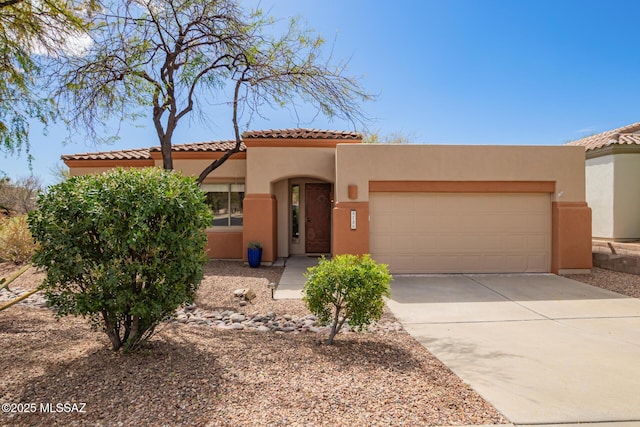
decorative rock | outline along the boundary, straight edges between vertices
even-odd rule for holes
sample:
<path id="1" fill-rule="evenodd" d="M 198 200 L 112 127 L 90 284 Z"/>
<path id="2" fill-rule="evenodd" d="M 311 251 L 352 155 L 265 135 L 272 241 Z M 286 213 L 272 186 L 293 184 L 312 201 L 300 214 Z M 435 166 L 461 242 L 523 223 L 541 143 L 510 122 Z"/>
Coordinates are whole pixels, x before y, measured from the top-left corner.
<path id="1" fill-rule="evenodd" d="M 268 332 L 272 330 L 269 327 L 262 325 L 257 328 L 257 331 L 262 332 Z"/>
<path id="2" fill-rule="evenodd" d="M 243 307 L 247 305 L 247 301 L 246 301 L 243 300 L 239 302 L 239 306 Z"/>
<path id="3" fill-rule="evenodd" d="M 238 323 L 243 322 L 246 318 L 243 314 L 239 313 L 234 313 L 228 318 L 234 323 Z"/>
<path id="4" fill-rule="evenodd" d="M 186 311 L 195 311 L 197 307 L 196 304 L 190 304 L 192 305 L 185 306 L 184 309 Z"/>
<path id="5" fill-rule="evenodd" d="M 246 290 L 247 289 L 237 289 L 232 293 L 234 293 L 234 297 L 241 297 L 245 294 Z"/>
<path id="6" fill-rule="evenodd" d="M 243 296 L 246 301 L 251 301 L 257 297 L 255 296 L 257 296 L 253 290 L 249 289 L 244 292 Z"/>

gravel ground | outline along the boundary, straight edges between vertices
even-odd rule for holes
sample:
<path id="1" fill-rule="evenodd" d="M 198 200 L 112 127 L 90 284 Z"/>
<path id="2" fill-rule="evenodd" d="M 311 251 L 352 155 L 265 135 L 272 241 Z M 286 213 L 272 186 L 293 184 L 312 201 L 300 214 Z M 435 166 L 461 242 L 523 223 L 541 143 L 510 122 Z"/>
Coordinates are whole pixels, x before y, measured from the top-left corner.
<path id="1" fill-rule="evenodd" d="M 631 274 L 598 268 L 593 268 L 591 274 L 567 275 L 566 277 L 588 284 L 602 288 L 635 298 L 640 298 L 640 275 Z"/>
<path id="2" fill-rule="evenodd" d="M 106 334 L 92 331 L 84 320 L 70 317 L 55 320 L 51 311 L 28 302 L 14 306 L 0 313 L 0 360 L 3 370 L 0 380 L 0 403 L 26 404 L 12 409 L 37 410 L 29 414 L 0 413 L 0 424 L 13 426 L 34 425 L 61 426 L 84 425 L 125 426 L 132 425 L 259 426 L 453 425 L 505 423 L 505 419 L 439 361 L 405 332 L 380 328 L 376 332 L 339 334 L 334 346 L 318 345 L 320 334 L 220 330 L 213 326 L 167 322 L 160 326 L 148 345 L 138 353 L 127 355 L 111 352 Z M 309 314 L 301 301 L 291 300 L 272 301 L 266 284 L 278 281 L 283 268 L 252 269 L 234 262 L 210 262 L 196 301 L 197 308 L 207 311 L 242 311 L 248 315 L 273 311 L 279 315 L 304 316 Z M 30 271 L 11 285 L 12 292 L 34 288 L 42 276 Z M 232 291 L 250 287 L 257 295 L 251 304 L 241 308 Z M 14 267 L 0 264 L 0 276 L 6 276 Z M 381 322 L 396 322 L 388 310 Z M 62 412 L 44 412 L 48 407 Z"/>

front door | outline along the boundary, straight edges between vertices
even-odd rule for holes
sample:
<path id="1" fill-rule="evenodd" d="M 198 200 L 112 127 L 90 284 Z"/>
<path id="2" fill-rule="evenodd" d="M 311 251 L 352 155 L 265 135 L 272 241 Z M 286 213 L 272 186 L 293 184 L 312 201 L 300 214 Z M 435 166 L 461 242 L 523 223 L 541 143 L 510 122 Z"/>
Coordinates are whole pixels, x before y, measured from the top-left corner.
<path id="1" fill-rule="evenodd" d="M 330 198 L 331 184 L 319 183 L 309 183 L 305 185 L 305 243 L 305 249 L 307 253 L 330 253 L 331 249 L 331 200 Z"/>

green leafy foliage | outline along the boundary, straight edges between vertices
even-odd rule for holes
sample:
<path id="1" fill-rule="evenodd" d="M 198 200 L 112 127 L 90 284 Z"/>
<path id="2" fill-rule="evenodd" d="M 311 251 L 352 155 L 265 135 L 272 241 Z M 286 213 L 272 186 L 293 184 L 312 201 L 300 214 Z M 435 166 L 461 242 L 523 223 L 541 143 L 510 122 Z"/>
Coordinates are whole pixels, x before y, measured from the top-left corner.
<path id="1" fill-rule="evenodd" d="M 53 74 L 53 81 L 61 81 L 55 92 L 59 105 L 66 110 L 63 115 L 74 130 L 87 134 L 89 140 L 98 141 L 115 137 L 113 121 L 134 120 L 146 115 L 151 117 L 161 148 L 164 169 L 173 169 L 172 147 L 174 134 L 180 122 L 186 117 L 197 118 L 209 125 L 222 126 L 216 120 L 227 115 L 210 110 L 213 105 L 229 106 L 235 144 L 220 158 L 214 160 L 200 174 L 199 183 L 241 148 L 241 125 L 247 127 L 252 117 L 261 116 L 266 109 L 288 107 L 298 116 L 297 106 L 303 103 L 313 107 L 312 117 L 319 113 L 355 124 L 367 120 L 360 108 L 362 103 L 374 98 L 361 87 L 359 78 L 348 75 L 346 62 L 335 62 L 330 54 L 322 54 L 323 39 L 292 18 L 288 26 L 237 0 L 195 0 L 135 1 L 102 0 L 101 9 L 91 16 L 91 37 L 94 42 L 80 55 L 62 57 Z"/>
<path id="2" fill-rule="evenodd" d="M 310 268 L 305 275 L 307 279 L 303 289 L 303 299 L 309 310 L 317 316 L 319 321 L 325 323 L 331 322 L 331 332 L 326 344 L 332 344 L 335 336 L 346 321 L 355 331 L 361 331 L 372 322 L 380 319 L 384 308 L 383 296 L 390 297 L 390 288 L 389 284 L 392 279 L 385 264 L 378 264 L 367 254 L 360 256 L 346 254 L 336 256 L 331 260 L 321 258 L 318 265 Z"/>
<path id="3" fill-rule="evenodd" d="M 55 307 L 58 315 L 78 315 L 89 318 L 93 325 L 101 326 L 110 338 L 114 350 L 130 351 L 150 337 L 158 323 L 170 316 L 180 305 L 192 302 L 203 275 L 206 239 L 205 228 L 212 222 L 212 215 L 204 200 L 204 195 L 193 180 L 171 172 L 149 168 L 145 169 L 117 169 L 108 173 L 75 177 L 49 188 L 49 193 L 39 196 L 39 210 L 29 213 L 29 224 L 34 237 L 41 245 L 33 259 L 33 264 L 46 269 L 46 278 L 41 286 L 51 305 Z"/>
<path id="4" fill-rule="evenodd" d="M 95 0 L 41 0 L 37 1 L 15 0 L 2 0 L 0 4 L 0 148 L 10 154 L 20 153 L 23 148 L 29 154 L 29 127 L 31 119 L 37 120 L 46 126 L 56 118 L 54 100 L 42 95 L 41 65 L 48 59 L 65 54 L 70 45 L 69 41 L 77 37 L 87 29 L 86 24 L 81 16 L 97 7 Z M 47 81 L 44 86 L 51 83 Z"/>
<path id="5" fill-rule="evenodd" d="M 0 259 L 9 261 L 17 264 L 21 264 L 29 261 L 33 255 L 35 250 L 35 245 L 27 223 L 27 215 L 14 217 L 5 219 L 0 218 Z"/>

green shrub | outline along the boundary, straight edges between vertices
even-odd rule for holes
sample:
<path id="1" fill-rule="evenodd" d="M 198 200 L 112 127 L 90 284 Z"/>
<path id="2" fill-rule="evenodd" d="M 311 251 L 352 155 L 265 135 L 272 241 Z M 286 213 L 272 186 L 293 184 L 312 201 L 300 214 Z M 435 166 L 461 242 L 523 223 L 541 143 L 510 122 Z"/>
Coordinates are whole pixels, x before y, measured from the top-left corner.
<path id="1" fill-rule="evenodd" d="M 88 317 L 93 326 L 101 326 L 108 335 L 114 350 L 130 351 L 150 337 L 158 323 L 170 316 L 180 305 L 192 302 L 203 275 L 206 238 L 204 230 L 212 221 L 211 211 L 204 202 L 204 195 L 192 179 L 155 168 L 136 170 L 117 169 L 106 174 L 75 177 L 50 188 L 48 193 L 39 197 L 39 209 L 29 214 L 29 223 L 34 237 L 41 245 L 34 256 L 33 263 L 46 269 L 46 278 L 41 287 L 58 316 L 77 315 Z"/>
<path id="2" fill-rule="evenodd" d="M 33 255 L 35 250 L 35 245 L 31 233 L 30 233 L 26 215 L 9 218 L 0 219 L 0 259 L 12 262 L 16 264 L 21 264 L 29 261 Z"/>
<path id="3" fill-rule="evenodd" d="M 384 296 L 390 297 L 390 288 L 389 284 L 392 279 L 385 264 L 377 264 L 367 253 L 361 257 L 347 254 L 335 256 L 331 261 L 321 257 L 318 265 L 310 268 L 305 275 L 307 279 L 303 289 L 303 299 L 309 310 L 317 316 L 319 321 L 325 323 L 331 322 L 331 332 L 326 344 L 332 344 L 335 336 L 346 321 L 355 331 L 361 331 L 372 322 L 380 319 L 384 308 Z"/>

